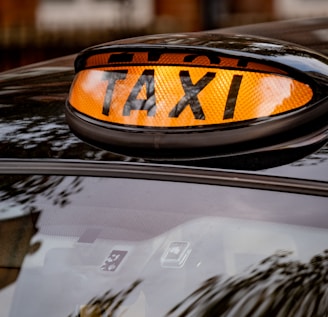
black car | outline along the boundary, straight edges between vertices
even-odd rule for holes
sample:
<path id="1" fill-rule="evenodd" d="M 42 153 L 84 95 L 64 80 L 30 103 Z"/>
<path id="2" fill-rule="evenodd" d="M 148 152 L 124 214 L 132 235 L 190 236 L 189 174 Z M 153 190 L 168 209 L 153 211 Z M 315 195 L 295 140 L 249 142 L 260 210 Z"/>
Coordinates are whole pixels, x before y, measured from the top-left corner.
<path id="1" fill-rule="evenodd" d="M 107 43 L 87 49 L 78 54 L 4 72 L 0 76 L 0 218 L 0 298 L 1 316 L 170 316 L 327 316 L 328 309 L 328 43 L 323 31 L 328 29 L 328 18 L 279 22 L 196 33 L 147 36 Z"/>

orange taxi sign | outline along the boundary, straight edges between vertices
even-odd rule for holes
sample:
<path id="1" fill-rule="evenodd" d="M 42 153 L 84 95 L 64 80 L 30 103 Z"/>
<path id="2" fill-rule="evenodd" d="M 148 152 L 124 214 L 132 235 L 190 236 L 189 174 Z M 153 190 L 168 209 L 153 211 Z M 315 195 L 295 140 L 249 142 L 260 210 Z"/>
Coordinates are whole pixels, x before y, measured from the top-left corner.
<path id="1" fill-rule="evenodd" d="M 72 85 L 69 97 L 69 104 L 80 113 L 97 120 L 112 124 L 138 127 L 161 128 L 169 128 L 200 127 L 236 123 L 280 115 L 306 106 L 311 100 L 313 96 L 312 88 L 307 84 L 290 77 L 282 71 L 273 67 L 252 62 L 245 63 L 237 58 L 200 56 L 168 53 L 153 57 L 145 52 L 131 52 L 125 53 L 116 52 L 88 57 L 85 68 L 78 72 Z"/>

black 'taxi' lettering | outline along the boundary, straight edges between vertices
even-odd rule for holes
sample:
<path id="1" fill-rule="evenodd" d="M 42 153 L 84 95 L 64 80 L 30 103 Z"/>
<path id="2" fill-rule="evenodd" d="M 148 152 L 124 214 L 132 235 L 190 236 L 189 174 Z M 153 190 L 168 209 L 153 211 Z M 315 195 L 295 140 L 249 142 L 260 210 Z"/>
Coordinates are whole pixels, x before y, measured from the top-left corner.
<path id="1" fill-rule="evenodd" d="M 154 82 L 154 70 L 145 70 L 140 77 L 137 82 L 129 96 L 124 106 L 123 113 L 124 116 L 129 116 L 131 110 L 147 110 L 147 116 L 154 116 L 156 113 L 155 85 Z M 146 99 L 136 99 L 142 89 L 144 85 L 146 89 Z"/>
<path id="2" fill-rule="evenodd" d="M 211 54 L 204 55 L 198 54 L 193 54 L 185 56 L 183 61 L 186 62 L 193 62 L 197 57 L 204 56 L 208 58 L 210 62 L 210 64 L 220 64 L 221 61 L 219 57 L 215 55 Z"/>
<path id="3" fill-rule="evenodd" d="M 206 73 L 196 84 L 193 84 L 191 80 L 190 75 L 188 71 L 180 71 L 180 78 L 185 94 L 173 109 L 169 112 L 169 117 L 178 117 L 189 104 L 194 115 L 195 119 L 205 120 L 205 115 L 202 108 L 197 96 L 201 90 L 213 80 L 216 74 L 211 72 Z"/>
<path id="4" fill-rule="evenodd" d="M 110 55 L 109 60 L 108 58 L 108 63 L 117 63 L 128 62 L 132 62 L 134 55 L 133 53 L 120 53 L 118 54 L 114 54 Z"/>
<path id="5" fill-rule="evenodd" d="M 226 103 L 223 119 L 231 119 L 233 118 L 237 99 L 243 75 L 234 75 L 232 81 Z"/>
<path id="6" fill-rule="evenodd" d="M 128 71 L 126 70 L 118 70 L 116 71 L 105 71 L 104 75 L 103 76 L 103 80 L 107 80 L 108 81 L 108 85 L 106 91 L 105 99 L 104 100 L 102 114 L 107 115 L 109 115 L 110 107 L 112 100 L 112 96 L 116 82 L 117 80 L 121 80 L 125 79 Z"/>

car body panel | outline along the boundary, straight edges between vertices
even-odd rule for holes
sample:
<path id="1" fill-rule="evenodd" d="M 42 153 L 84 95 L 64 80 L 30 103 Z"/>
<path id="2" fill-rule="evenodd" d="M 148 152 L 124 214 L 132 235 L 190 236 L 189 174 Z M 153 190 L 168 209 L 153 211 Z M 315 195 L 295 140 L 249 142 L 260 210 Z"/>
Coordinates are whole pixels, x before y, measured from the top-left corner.
<path id="1" fill-rule="evenodd" d="M 213 32 L 233 34 L 252 35 L 281 40 L 292 43 L 298 44 L 328 56 L 327 40 L 328 41 L 327 31 L 328 33 L 327 24 L 328 17 L 323 17 L 321 18 L 317 18 L 299 19 L 283 21 L 263 23 L 260 26 L 255 24 L 254 25 L 240 26 L 225 28 Z"/>
<path id="2" fill-rule="evenodd" d="M 145 161 L 142 159 L 137 159 L 112 153 L 87 145 L 70 132 L 64 117 L 64 107 L 71 82 L 74 76 L 73 63 L 75 55 L 16 69 L 2 73 L 0 78 L 1 98 L 1 158 L 6 159 L 43 159 L 48 158 L 55 159 L 78 159 L 96 161 Z M 312 49 L 318 49 L 322 53 L 326 52 L 323 48 L 327 46 L 325 38 L 306 36 L 324 28 L 327 23 L 327 18 L 302 21 L 280 22 L 263 26 L 247 26 L 234 29 L 224 29 L 216 32 L 242 32 L 249 34 L 259 34 L 263 36 L 273 36 L 277 39 L 288 39 L 284 29 L 287 25 L 294 30 L 296 43 L 307 45 Z M 327 153 L 328 149 L 326 144 L 316 151 L 302 158 L 283 166 L 278 166 L 259 171 L 258 173 L 312 180 L 313 179 L 328 182 L 328 172 L 322 173 L 328 170 Z M 146 41 L 151 42 L 163 41 L 163 38 L 170 39 L 169 35 L 117 41 L 113 44 L 120 44 Z M 193 160 L 190 165 L 220 168 L 220 164 L 210 162 L 203 164 Z M 302 35 L 304 39 L 311 38 L 311 43 L 296 40 Z"/>
<path id="3" fill-rule="evenodd" d="M 5 316 L 57 316 L 82 317 L 121 316 L 164 316 L 168 317 L 223 316 L 323 316 L 327 313 L 328 231 L 328 158 L 327 129 L 308 139 L 316 146 L 305 146 L 306 151 L 294 155 L 293 148 L 283 154 L 290 155 L 288 162 L 273 158 L 283 147 L 256 158 L 273 164 L 262 164 L 244 156 L 235 155 L 222 161 L 217 160 L 173 162 L 147 160 L 109 152 L 86 143 L 71 132 L 65 117 L 65 106 L 74 74 L 75 55 L 53 60 L 0 73 L 0 238 L 2 249 L 0 253 L 0 300 L 1 314 Z M 296 21 L 212 31 L 265 36 L 304 45 L 326 59 L 328 46 L 327 38 L 320 32 L 328 26 L 328 18 L 318 20 Z M 228 161 L 242 161 L 241 168 L 231 168 Z M 115 43 L 140 42 L 146 38 L 115 41 Z M 158 41 L 170 35 L 147 37 L 148 41 Z M 178 41 L 179 34 L 171 37 Z M 294 32 L 286 32 L 286 26 Z"/>

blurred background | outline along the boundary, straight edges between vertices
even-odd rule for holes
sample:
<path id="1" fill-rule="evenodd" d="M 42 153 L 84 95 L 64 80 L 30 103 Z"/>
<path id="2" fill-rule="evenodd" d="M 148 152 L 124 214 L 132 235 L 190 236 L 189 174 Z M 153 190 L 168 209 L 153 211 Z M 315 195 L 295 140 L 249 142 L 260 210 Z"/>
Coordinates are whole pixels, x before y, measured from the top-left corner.
<path id="1" fill-rule="evenodd" d="M 5 70 L 23 65 L 77 52 L 89 46 L 121 38 L 158 33 L 183 32 L 197 31 L 246 24 L 302 17 L 328 16 L 328 0 L 0 0 L 0 70 Z"/>

